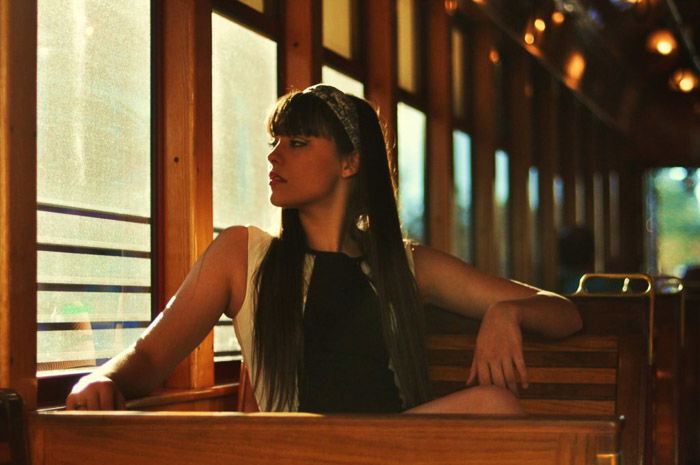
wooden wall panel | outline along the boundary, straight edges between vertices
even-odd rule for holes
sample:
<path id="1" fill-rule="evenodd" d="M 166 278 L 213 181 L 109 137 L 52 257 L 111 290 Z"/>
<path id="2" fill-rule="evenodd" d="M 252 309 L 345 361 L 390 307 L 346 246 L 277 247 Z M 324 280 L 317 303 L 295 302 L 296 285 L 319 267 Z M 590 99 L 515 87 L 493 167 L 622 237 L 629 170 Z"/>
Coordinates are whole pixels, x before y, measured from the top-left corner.
<path id="1" fill-rule="evenodd" d="M 495 46 L 495 32 L 489 23 L 480 22 L 475 24 L 472 30 L 473 98 L 472 106 L 473 134 L 472 144 L 473 174 L 475 255 L 474 260 L 477 267 L 486 272 L 498 274 L 498 254 L 496 248 L 494 216 L 495 151 L 497 147 L 497 134 L 496 93 L 494 67 L 489 55 Z"/>
<path id="2" fill-rule="evenodd" d="M 533 131 L 532 112 L 531 58 L 520 50 L 514 50 L 509 54 L 505 76 L 509 90 L 508 112 L 510 116 L 508 149 L 511 156 L 511 171 L 510 182 L 511 186 L 512 247 L 512 264 L 513 278 L 525 282 L 532 283 L 535 275 L 533 268 L 533 231 L 531 221 L 529 195 L 529 169 L 534 163 L 532 140 Z"/>
<path id="3" fill-rule="evenodd" d="M 451 20 L 442 2 L 429 2 L 427 8 L 428 18 L 427 55 L 427 81 L 428 85 L 427 104 L 427 137 L 428 215 L 428 236 L 430 245 L 447 252 L 451 250 L 452 215 L 454 198 L 452 155 L 452 119 Z"/>
<path id="4" fill-rule="evenodd" d="M 390 145 L 395 148 L 396 144 L 397 113 L 397 65 L 396 24 L 396 9 L 395 0 L 373 0 L 366 3 L 364 10 L 365 14 L 364 23 L 367 27 L 365 39 L 366 75 L 366 97 L 378 109 L 382 123 L 386 125 L 387 134 L 390 138 Z M 394 150 L 392 155 L 396 164 L 396 151 Z"/>
<path id="5" fill-rule="evenodd" d="M 177 290 L 195 261 L 213 238 L 212 202 L 211 90 L 211 3 L 206 0 L 162 0 L 158 3 L 159 29 L 160 34 L 156 39 L 158 48 L 158 111 L 157 173 L 158 183 L 157 188 L 159 201 L 156 214 L 157 234 L 156 251 L 159 281 L 158 291 L 161 308 Z M 166 384 L 171 387 L 189 388 L 211 386 L 214 382 L 213 357 L 213 331 L 176 369 Z"/>
<path id="6" fill-rule="evenodd" d="M 302 90 L 311 85 L 321 81 L 322 31 L 321 0 L 280 0 L 284 17 L 284 32 L 281 47 L 281 89 L 283 93 L 295 90 Z"/>
<path id="7" fill-rule="evenodd" d="M 36 404 L 36 336 L 37 314 L 36 294 L 37 270 L 36 236 L 36 95 L 37 5 L 35 0 L 16 1 L 0 0 L 0 386 L 15 389 L 23 397 L 26 408 L 33 409 Z"/>

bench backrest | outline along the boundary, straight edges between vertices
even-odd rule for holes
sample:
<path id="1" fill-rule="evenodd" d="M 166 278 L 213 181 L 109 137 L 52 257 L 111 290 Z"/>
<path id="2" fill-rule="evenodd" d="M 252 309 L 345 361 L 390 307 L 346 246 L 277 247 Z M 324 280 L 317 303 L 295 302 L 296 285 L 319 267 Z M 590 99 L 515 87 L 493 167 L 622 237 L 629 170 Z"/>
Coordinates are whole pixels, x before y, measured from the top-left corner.
<path id="1" fill-rule="evenodd" d="M 619 423 L 615 420 L 556 419 L 550 418 L 481 418 L 453 415 L 339 415 L 271 414 L 201 413 L 58 412 L 32 415 L 29 420 L 30 433 L 33 439 L 34 465 L 50 465 L 68 463 L 85 463 L 145 465 L 206 463 L 211 465 L 222 464 L 320 464 L 482 464 L 521 465 L 608 464 L 619 463 Z"/>

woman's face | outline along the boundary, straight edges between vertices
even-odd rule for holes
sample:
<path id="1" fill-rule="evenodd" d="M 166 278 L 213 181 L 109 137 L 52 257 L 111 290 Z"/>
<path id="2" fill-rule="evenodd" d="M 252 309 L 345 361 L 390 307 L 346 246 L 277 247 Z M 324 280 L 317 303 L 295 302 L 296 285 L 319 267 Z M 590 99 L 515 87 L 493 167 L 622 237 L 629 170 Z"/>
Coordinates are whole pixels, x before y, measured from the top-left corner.
<path id="1" fill-rule="evenodd" d="M 339 187 L 342 180 L 353 175 L 357 171 L 348 166 L 350 157 L 342 157 L 337 151 L 334 141 L 323 137 L 305 136 L 279 136 L 271 143 L 272 149 L 267 157 L 272 167 L 269 175 L 271 191 L 270 201 L 273 205 L 288 208 L 301 208 L 324 203 L 331 205 L 340 193 Z"/>

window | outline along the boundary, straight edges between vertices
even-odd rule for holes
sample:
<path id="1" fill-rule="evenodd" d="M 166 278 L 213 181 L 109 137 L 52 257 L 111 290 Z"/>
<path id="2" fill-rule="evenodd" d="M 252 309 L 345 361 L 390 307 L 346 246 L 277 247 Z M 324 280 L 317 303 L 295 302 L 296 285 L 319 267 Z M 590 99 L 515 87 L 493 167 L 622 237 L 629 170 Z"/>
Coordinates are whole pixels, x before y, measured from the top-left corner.
<path id="1" fill-rule="evenodd" d="M 60 0 L 39 0 L 38 5 L 37 127 L 38 334 L 38 371 L 97 366 L 132 343 L 151 319 L 151 53 L 150 2 L 146 0 L 109 1 L 105 0 L 72 1 L 69 8 Z"/>
<path id="2" fill-rule="evenodd" d="M 400 218 L 406 233 L 410 238 L 420 241 L 425 241 L 425 220 L 424 216 L 425 194 L 425 154 L 426 132 L 426 117 L 424 113 L 400 101 L 397 107 L 398 135 L 399 206 Z"/>
<path id="3" fill-rule="evenodd" d="M 212 59 L 213 207 L 214 230 L 216 234 L 231 225 L 255 225 L 273 234 L 280 230 L 280 211 L 269 203 L 268 170 L 268 137 L 264 124 L 268 112 L 277 98 L 277 52 L 276 43 L 214 12 L 212 16 Z M 220 361 L 223 357 L 240 356 L 240 350 L 228 317 L 223 316 L 215 328 L 215 354 Z"/>
<path id="4" fill-rule="evenodd" d="M 473 234 L 472 229 L 472 191 L 471 138 L 467 133 L 456 129 L 453 133 L 453 158 L 454 180 L 454 205 L 452 253 L 468 262 L 472 261 Z"/>
<path id="5" fill-rule="evenodd" d="M 540 239 L 540 226 L 539 217 L 540 211 L 539 188 L 539 169 L 534 166 L 530 166 L 528 174 L 528 189 L 529 211 L 529 220 L 532 256 L 533 284 L 540 284 L 542 281 L 542 267 Z"/>
<path id="6" fill-rule="evenodd" d="M 322 66 L 322 81 L 327 84 L 331 85 L 347 93 L 364 98 L 364 85 L 359 81 L 328 66 Z"/>
<path id="7" fill-rule="evenodd" d="M 419 48 L 420 40 L 416 21 L 417 7 L 415 0 L 397 0 L 397 22 L 398 70 L 398 84 L 401 89 L 411 93 L 417 93 L 419 90 Z"/>
<path id="8" fill-rule="evenodd" d="M 507 153 L 502 150 L 497 150 L 495 156 L 495 233 L 497 244 L 499 259 L 499 274 L 503 277 L 508 277 L 511 272 L 510 223 L 510 191 L 509 184 L 510 180 L 509 167 L 509 157 Z"/>
<path id="9" fill-rule="evenodd" d="M 354 10 L 354 0 L 323 0 L 322 6 L 323 28 L 323 46 L 328 49 L 349 60 L 354 57 L 353 34 L 353 23 L 355 19 Z"/>

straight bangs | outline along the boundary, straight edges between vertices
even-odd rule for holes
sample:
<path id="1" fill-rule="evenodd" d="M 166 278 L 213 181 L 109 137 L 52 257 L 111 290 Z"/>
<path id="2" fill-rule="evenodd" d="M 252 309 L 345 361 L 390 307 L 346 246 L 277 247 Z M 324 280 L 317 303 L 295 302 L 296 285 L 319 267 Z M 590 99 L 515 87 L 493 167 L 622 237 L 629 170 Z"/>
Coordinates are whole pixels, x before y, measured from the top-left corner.
<path id="1" fill-rule="evenodd" d="M 267 119 L 267 131 L 271 137 L 285 136 L 290 137 L 299 136 L 322 137 L 335 141 L 338 151 L 344 154 L 352 151 L 352 144 L 342 125 L 333 112 L 324 101 L 310 93 L 295 92 L 281 97 Z"/>

